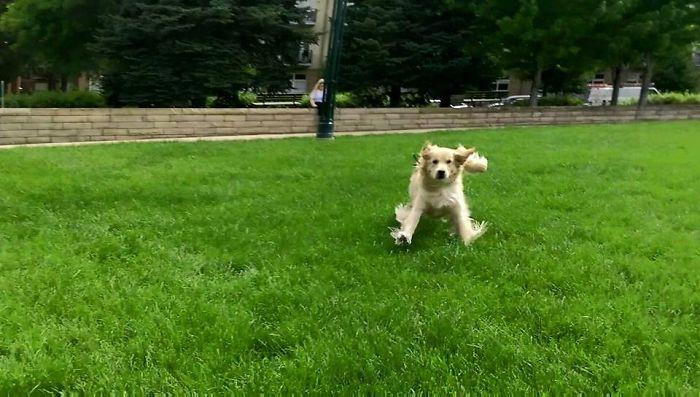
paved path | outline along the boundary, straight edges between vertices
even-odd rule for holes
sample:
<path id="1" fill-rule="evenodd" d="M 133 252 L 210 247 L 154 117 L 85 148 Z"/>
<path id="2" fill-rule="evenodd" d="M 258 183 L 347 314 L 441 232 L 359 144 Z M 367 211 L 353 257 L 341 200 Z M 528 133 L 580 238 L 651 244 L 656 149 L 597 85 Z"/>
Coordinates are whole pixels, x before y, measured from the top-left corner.
<path id="1" fill-rule="evenodd" d="M 222 141 L 232 141 L 266 139 L 307 138 L 315 137 L 315 133 L 297 133 L 293 134 L 263 134 L 247 135 L 225 136 L 211 136 L 199 137 L 177 138 L 151 139 L 129 140 L 105 141 L 96 141 L 57 143 L 29 144 L 5 145 L 0 145 L 0 149 L 8 149 L 26 147 L 53 147 L 68 146 L 91 145 L 107 144 L 128 143 L 176 142 Z M 465 130 L 465 128 L 443 129 L 427 129 L 405 130 L 383 131 L 370 131 L 348 132 L 336 133 L 335 135 L 339 137 L 348 136 L 358 136 L 371 135 L 394 134 L 422 133 L 436 131 Z"/>

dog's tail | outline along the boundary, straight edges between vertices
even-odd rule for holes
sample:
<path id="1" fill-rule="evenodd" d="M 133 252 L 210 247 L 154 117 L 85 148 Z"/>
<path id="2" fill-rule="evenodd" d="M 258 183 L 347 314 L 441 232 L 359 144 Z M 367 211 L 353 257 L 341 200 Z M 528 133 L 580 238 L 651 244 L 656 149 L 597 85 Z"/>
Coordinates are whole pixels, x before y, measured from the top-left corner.
<path id="1" fill-rule="evenodd" d="M 482 156 L 477 153 L 472 153 L 467 159 L 463 167 L 466 172 L 471 173 L 479 173 L 486 172 L 488 167 L 488 160 Z"/>

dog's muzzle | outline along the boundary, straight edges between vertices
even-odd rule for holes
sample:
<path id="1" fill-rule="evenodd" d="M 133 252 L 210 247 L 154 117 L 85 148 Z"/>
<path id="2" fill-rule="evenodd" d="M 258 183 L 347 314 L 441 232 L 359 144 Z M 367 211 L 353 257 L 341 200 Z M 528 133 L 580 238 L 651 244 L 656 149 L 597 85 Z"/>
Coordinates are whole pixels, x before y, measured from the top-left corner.
<path id="1" fill-rule="evenodd" d="M 436 178 L 439 179 L 445 179 L 446 175 L 446 172 L 443 170 L 438 170 L 436 173 Z"/>

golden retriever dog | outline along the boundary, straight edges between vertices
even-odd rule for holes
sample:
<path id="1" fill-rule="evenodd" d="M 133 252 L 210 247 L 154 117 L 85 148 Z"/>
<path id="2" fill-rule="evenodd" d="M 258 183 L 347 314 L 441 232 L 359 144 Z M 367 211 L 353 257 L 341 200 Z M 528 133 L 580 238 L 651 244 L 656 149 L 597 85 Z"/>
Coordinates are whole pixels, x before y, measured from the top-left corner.
<path id="1" fill-rule="evenodd" d="M 449 217 L 452 221 L 456 230 L 466 246 L 486 232 L 486 222 L 476 222 L 472 219 L 463 189 L 463 175 L 465 171 L 469 173 L 485 172 L 488 164 L 487 159 L 479 155 L 474 148 L 467 148 L 460 146 L 456 149 L 441 147 L 427 142 L 422 149 L 415 168 L 410 179 L 409 191 L 410 201 L 409 205 L 401 204 L 395 208 L 396 219 L 400 224 L 400 228 L 390 228 L 392 236 L 397 244 L 410 244 L 415 230 L 422 215 Z"/>

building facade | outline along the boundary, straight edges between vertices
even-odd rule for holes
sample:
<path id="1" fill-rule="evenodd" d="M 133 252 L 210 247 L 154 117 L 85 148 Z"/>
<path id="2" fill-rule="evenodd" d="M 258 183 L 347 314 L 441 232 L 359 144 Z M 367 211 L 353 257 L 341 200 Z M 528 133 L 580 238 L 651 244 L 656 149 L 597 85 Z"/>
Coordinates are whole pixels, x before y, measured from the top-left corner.
<path id="1" fill-rule="evenodd" d="M 317 43 L 308 45 L 302 45 L 300 49 L 300 64 L 301 68 L 291 76 L 292 89 L 288 93 L 302 94 L 309 92 L 315 84 L 323 75 L 323 71 L 328 51 L 330 37 L 331 21 L 333 10 L 333 0 L 303 0 L 299 2 L 299 7 L 308 8 L 307 17 L 305 21 L 306 24 L 313 27 L 313 30 L 317 36 Z"/>

